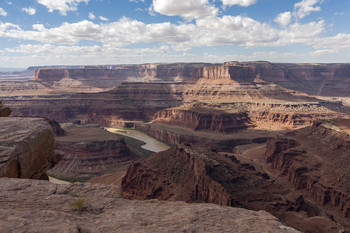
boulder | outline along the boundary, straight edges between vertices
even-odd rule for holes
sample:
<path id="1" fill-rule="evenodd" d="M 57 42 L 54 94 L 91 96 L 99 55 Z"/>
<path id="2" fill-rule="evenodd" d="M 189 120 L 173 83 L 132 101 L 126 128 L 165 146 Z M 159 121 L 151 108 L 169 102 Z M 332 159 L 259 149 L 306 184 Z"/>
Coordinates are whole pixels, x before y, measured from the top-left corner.
<path id="1" fill-rule="evenodd" d="M 54 134 L 49 124 L 44 119 L 38 118 L 24 118 L 2 117 L 0 120 L 0 177 L 27 178 L 38 179 L 44 177 L 46 171 L 51 165 L 51 161 L 54 155 Z"/>

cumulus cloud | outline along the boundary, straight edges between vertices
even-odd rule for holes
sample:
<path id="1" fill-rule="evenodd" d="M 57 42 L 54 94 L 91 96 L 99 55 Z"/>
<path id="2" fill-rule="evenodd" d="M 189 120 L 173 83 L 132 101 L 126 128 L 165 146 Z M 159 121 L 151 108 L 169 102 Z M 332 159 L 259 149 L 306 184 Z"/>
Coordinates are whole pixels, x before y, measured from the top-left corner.
<path id="1" fill-rule="evenodd" d="M 105 17 L 101 16 L 99 16 L 99 19 L 103 21 L 108 21 L 109 19 Z"/>
<path id="2" fill-rule="evenodd" d="M 159 43 L 166 44 L 178 51 L 187 51 L 193 47 L 208 46 L 234 45 L 247 47 L 268 46 L 281 46 L 296 43 L 302 43 L 311 45 L 316 37 L 325 31 L 325 21 L 313 22 L 306 24 L 293 23 L 280 30 L 267 23 L 262 23 L 245 16 L 232 16 L 226 15 L 221 17 L 214 17 L 198 19 L 193 23 L 184 22 L 177 24 L 173 24 L 169 22 L 146 24 L 140 21 L 131 19 L 124 17 L 115 22 L 97 24 L 86 20 L 75 23 L 64 23 L 58 27 L 48 28 L 41 24 L 37 24 L 33 25 L 33 30 L 22 30 L 18 25 L 8 24 L 0 24 L 0 37 L 5 37 L 36 41 L 44 43 L 53 43 L 69 45 L 77 44 L 83 40 L 88 40 L 102 43 L 105 46 L 111 46 L 120 47 L 138 43 Z"/>
<path id="3" fill-rule="evenodd" d="M 92 13 L 90 12 L 88 16 L 90 18 L 88 19 L 95 20 L 96 18 L 96 16 Z"/>
<path id="4" fill-rule="evenodd" d="M 247 7 L 256 3 L 258 1 L 256 0 L 222 0 L 223 5 L 226 6 L 230 6 L 237 5 L 245 7 Z"/>
<path id="5" fill-rule="evenodd" d="M 0 16 L 7 16 L 7 12 L 2 8 L 0 8 Z"/>
<path id="6" fill-rule="evenodd" d="M 320 0 L 302 0 L 302 1 L 295 4 L 294 7 L 295 11 L 295 15 L 299 18 L 303 18 L 309 15 L 313 12 L 321 11 L 321 7 L 319 6 L 315 6 L 316 4 L 320 2 Z"/>
<path id="7" fill-rule="evenodd" d="M 153 10 L 161 14 L 169 16 L 179 16 L 190 19 L 197 18 L 202 18 L 211 16 L 216 16 L 218 12 L 217 8 L 209 3 L 208 0 L 153 0 Z"/>
<path id="8" fill-rule="evenodd" d="M 22 12 L 23 11 L 30 15 L 35 15 L 36 13 L 36 9 L 32 7 L 27 7 L 29 8 L 22 8 Z"/>
<path id="9" fill-rule="evenodd" d="M 61 15 L 66 15 L 68 11 L 75 11 L 77 10 L 77 6 L 82 2 L 85 2 L 86 4 L 90 1 L 88 0 L 37 0 L 38 3 L 43 5 L 47 7 L 49 10 L 49 12 L 54 12 L 52 11 L 57 10 L 59 11 Z"/>
<path id="10" fill-rule="evenodd" d="M 350 51 L 350 34 L 342 33 L 340 33 L 332 37 L 316 38 L 314 43 L 312 45 L 315 49 L 323 51 L 324 50 L 342 51 Z"/>
<path id="11" fill-rule="evenodd" d="M 287 11 L 289 12 L 285 12 L 278 14 L 274 20 L 274 22 L 278 23 L 280 26 L 285 27 L 289 24 L 291 23 L 292 16 L 291 12 Z"/>

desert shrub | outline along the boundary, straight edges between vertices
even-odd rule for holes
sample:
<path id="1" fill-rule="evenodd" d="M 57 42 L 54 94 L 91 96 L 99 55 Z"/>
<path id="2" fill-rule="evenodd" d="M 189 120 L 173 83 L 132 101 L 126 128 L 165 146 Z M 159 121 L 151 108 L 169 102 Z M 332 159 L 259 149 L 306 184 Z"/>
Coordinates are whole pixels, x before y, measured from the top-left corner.
<path id="1" fill-rule="evenodd" d="M 84 209 L 85 205 L 85 199 L 81 198 L 79 198 L 75 200 L 69 203 L 69 204 L 72 209 L 72 210 L 77 211 L 82 211 Z"/>

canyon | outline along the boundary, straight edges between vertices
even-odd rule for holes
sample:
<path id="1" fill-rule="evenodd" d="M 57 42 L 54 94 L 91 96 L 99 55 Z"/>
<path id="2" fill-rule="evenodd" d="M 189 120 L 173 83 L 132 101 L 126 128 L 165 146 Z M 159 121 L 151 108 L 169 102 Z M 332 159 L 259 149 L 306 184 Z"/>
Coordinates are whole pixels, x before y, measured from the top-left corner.
<path id="1" fill-rule="evenodd" d="M 349 175 L 350 91 L 350 64 L 291 64 L 262 62 L 228 62 L 221 64 L 187 63 L 67 67 L 40 67 L 36 69 L 31 80 L 0 82 L 0 97 L 6 106 L 0 104 L 0 115 L 30 120 L 28 117 L 44 117 L 56 135 L 55 151 L 63 157 L 48 173 L 56 177 L 89 179 L 92 184 L 102 183 L 108 187 L 119 184 L 123 198 L 143 200 L 135 202 L 142 206 L 145 200 L 155 199 L 196 203 L 212 203 L 228 209 L 242 208 L 258 211 L 264 210 L 276 217 L 284 224 L 303 232 L 346 232 L 350 230 Z M 108 133 L 102 127 L 134 128 L 170 145 L 170 149 L 152 155 L 139 153 L 131 145 L 128 138 Z"/>

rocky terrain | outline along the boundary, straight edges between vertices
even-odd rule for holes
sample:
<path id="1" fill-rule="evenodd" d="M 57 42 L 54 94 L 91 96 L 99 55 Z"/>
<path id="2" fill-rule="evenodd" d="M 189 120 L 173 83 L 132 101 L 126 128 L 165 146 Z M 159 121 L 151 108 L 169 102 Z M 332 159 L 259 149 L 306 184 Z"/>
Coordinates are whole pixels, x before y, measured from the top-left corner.
<path id="1" fill-rule="evenodd" d="M 296 190 L 300 190 L 307 194 L 310 198 L 322 205 L 339 210 L 346 219 L 350 216 L 349 188 L 350 176 L 349 162 L 350 146 L 350 138 L 349 134 L 341 130 L 335 130 L 330 123 L 315 123 L 314 126 L 291 132 L 282 138 L 272 139 L 267 143 L 267 149 L 265 155 L 266 162 L 271 165 L 271 169 L 277 176 L 286 177 Z"/>
<path id="2" fill-rule="evenodd" d="M 350 106 L 349 102 L 350 64 L 289 64 L 262 62 L 228 62 L 221 64 L 190 63 L 127 65 L 84 67 L 38 67 L 32 80 L 23 82 L 0 82 L 0 95 L 4 103 L 12 109 L 12 116 L 26 116 L 45 117 L 56 135 L 56 147 L 65 158 L 49 172 L 57 176 L 92 178 L 90 183 L 118 184 L 122 181 L 123 195 L 128 198 L 145 200 L 155 198 L 164 200 L 194 202 L 208 202 L 227 206 L 268 211 L 285 224 L 304 232 L 337 232 L 350 229 L 349 178 L 349 143 L 350 125 L 349 120 Z M 138 161 L 139 157 L 127 148 L 124 141 L 116 135 L 111 135 L 100 128 L 85 124 L 98 124 L 102 126 L 133 127 L 175 147 Z M 0 103 L 0 116 L 7 116 L 11 111 Z M 58 123 L 74 123 L 81 126 L 61 128 Z M 71 231 L 89 231 L 80 224 Z M 84 210 L 97 213 L 88 206 Z M 156 225 L 147 223 L 152 230 Z M 135 160 L 126 173 L 126 169 Z M 106 207 L 101 208 L 101 215 Z"/>
<path id="3" fill-rule="evenodd" d="M 32 178 L 35 179 L 47 179 L 46 170 L 52 166 L 55 161 L 54 154 L 54 134 L 49 124 L 44 119 L 34 118 L 24 118 L 0 117 L 0 177 Z"/>
<path id="4" fill-rule="evenodd" d="M 120 197 L 118 186 L 80 184 L 62 185 L 50 183 L 46 181 L 25 180 L 0 178 L 0 231 L 5 233 L 14 232 L 260 232 L 297 233 L 297 231 L 280 223 L 276 218 L 264 211 L 253 211 L 237 208 L 231 208 L 210 204 L 189 204 L 182 202 L 167 202 L 154 200 L 148 201 L 132 201 Z M 79 200 L 84 200 L 81 209 L 75 210 Z"/>
<path id="5" fill-rule="evenodd" d="M 6 75 L 1 79 L 1 73 L 0 76 L 0 85 L 0 96 L 4 97 L 11 96 L 30 96 L 45 95 L 70 94 L 79 92 L 92 93 L 100 92 L 110 90 L 118 86 L 123 82 L 179 82 L 193 79 L 195 70 L 210 64 L 200 63 L 160 63 L 158 64 L 126 65 L 96 66 L 56 67 L 58 66 L 48 67 L 31 67 L 21 74 L 26 76 L 32 75 L 30 80 L 18 81 L 16 74 Z M 15 78 L 10 77 L 15 76 Z"/>
<path id="6" fill-rule="evenodd" d="M 243 128 L 251 127 L 266 128 L 295 128 L 310 125 L 314 119 L 323 118 L 333 118 L 341 116 L 343 109 L 342 103 L 338 101 L 327 101 L 308 96 L 299 92 L 291 91 L 274 84 L 238 84 L 233 80 L 207 79 L 198 79 L 194 84 L 186 83 L 123 83 L 112 91 L 96 93 L 54 96 L 22 97 L 8 97 L 4 98 L 6 104 L 10 105 L 15 116 L 25 115 L 46 117 L 61 122 L 70 122 L 78 120 L 85 123 L 95 123 L 107 126 L 119 126 L 127 121 L 140 121 L 147 122 L 153 120 L 158 123 L 165 123 L 193 129 L 223 132 L 231 132 Z"/>
<path id="7" fill-rule="evenodd" d="M 139 156 L 131 152 L 123 139 L 114 134 L 110 134 L 98 126 L 94 125 L 81 126 L 71 124 L 63 127 L 66 135 L 56 137 L 56 142 L 55 149 L 64 153 L 63 157 L 55 167 L 49 170 L 49 174 L 64 179 L 75 180 L 84 179 L 86 180 L 92 177 L 99 176 L 106 173 L 125 171 L 132 162 L 140 158 Z"/>
<path id="8" fill-rule="evenodd" d="M 350 64 L 313 64 L 273 63 L 262 61 L 264 62 L 228 62 L 218 65 L 207 66 L 201 69 L 197 70 L 196 77 L 204 77 L 209 79 L 213 78 L 228 79 L 232 79 L 239 83 L 264 82 L 271 82 L 282 86 L 288 89 L 294 90 L 317 96 L 349 96 L 350 75 L 349 77 L 350 68 Z"/>
<path id="9" fill-rule="evenodd" d="M 143 161 L 134 163 L 129 169 L 122 182 L 123 197 L 145 200 L 157 198 L 163 200 L 194 202 L 205 202 L 214 203 L 226 206 L 246 208 L 254 210 L 263 210 L 268 211 L 293 228 L 306 232 L 338 232 L 344 228 L 334 221 L 327 212 L 312 202 L 306 199 L 299 192 L 294 192 L 286 186 L 273 179 L 267 174 L 256 171 L 254 167 L 248 164 L 241 164 L 235 157 L 203 149 L 188 147 L 177 147 L 155 154 Z"/>

